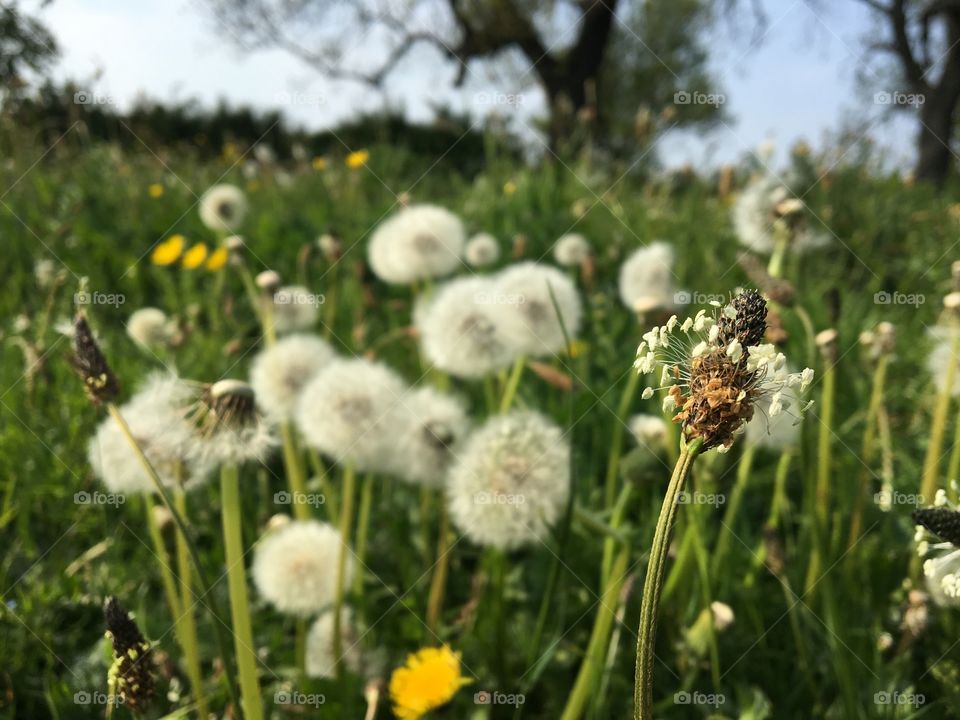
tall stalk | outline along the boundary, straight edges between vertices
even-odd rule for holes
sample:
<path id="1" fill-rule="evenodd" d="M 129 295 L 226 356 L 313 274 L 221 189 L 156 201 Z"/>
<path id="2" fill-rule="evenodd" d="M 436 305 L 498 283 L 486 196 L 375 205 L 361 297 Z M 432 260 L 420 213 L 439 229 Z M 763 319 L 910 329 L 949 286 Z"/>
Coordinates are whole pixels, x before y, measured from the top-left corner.
<path id="1" fill-rule="evenodd" d="M 347 463 L 344 468 L 343 475 L 342 495 L 340 505 L 340 511 L 339 530 L 341 538 L 341 544 L 336 573 L 336 577 L 333 624 L 333 639 L 334 667 L 336 676 L 341 679 L 343 672 L 343 666 L 341 661 L 342 649 L 342 642 L 341 619 L 346 583 L 347 557 L 352 524 L 355 478 L 355 471 L 352 463 Z M 356 572 L 361 572 L 361 568 L 357 568 Z"/>
<path id="2" fill-rule="evenodd" d="M 820 407 L 820 421 L 817 448 L 816 481 L 814 499 L 813 550 L 808 567 L 804 589 L 806 594 L 812 594 L 816 586 L 829 541 L 829 526 L 830 478 L 833 413 L 834 409 L 836 372 L 829 360 L 825 365 L 822 376 Z"/>
<path id="3" fill-rule="evenodd" d="M 652 543 L 643 590 L 637 647 L 634 700 L 634 720 L 653 720 L 653 690 L 654 656 L 658 608 L 665 572 L 667 555 L 678 508 L 678 502 L 695 459 L 702 447 L 702 439 L 696 438 L 682 447 L 663 501 Z"/>
<path id="4" fill-rule="evenodd" d="M 308 520 L 311 516 L 311 510 L 306 498 L 306 476 L 301 454 L 298 449 L 293 428 L 290 422 L 286 421 L 280 424 L 284 462 L 294 515 L 297 520 Z"/>
<path id="5" fill-rule="evenodd" d="M 920 492 L 925 503 L 932 503 L 935 494 L 939 478 L 939 466 L 942 453 L 942 448 L 956 375 L 957 364 L 960 359 L 960 330 L 954 334 L 951 344 L 950 357 L 944 377 L 942 389 L 938 395 L 931 424 L 929 435 L 929 441 L 924 462 L 921 488 Z"/>
<path id="6" fill-rule="evenodd" d="M 717 576 L 729 549 L 730 539 L 735 531 L 735 525 L 746 489 L 748 484 L 756 450 L 756 445 L 746 444 L 738 464 L 735 484 L 723 518 L 711 567 L 713 574 Z"/>
<path id="7" fill-rule="evenodd" d="M 358 516 L 356 548 L 355 552 L 358 568 L 354 574 L 352 590 L 357 599 L 362 598 L 364 573 L 359 570 L 364 566 L 372 505 L 374 482 L 374 477 L 372 473 L 367 473 L 364 478 L 361 487 L 361 496 Z"/>
<path id="8" fill-rule="evenodd" d="M 847 549 L 851 550 L 860 537 L 865 501 L 869 488 L 871 473 L 870 466 L 874 457 L 876 444 L 878 420 L 883 399 L 889 357 L 885 352 L 877 360 L 872 379 L 872 388 L 867 410 L 867 415 L 862 444 L 860 476 L 851 516 L 850 528 L 848 536 Z"/>
<path id="9" fill-rule="evenodd" d="M 181 644 L 183 648 L 187 673 L 191 683 L 199 717 L 208 718 L 208 709 L 203 684 L 203 677 L 200 659 L 195 617 L 193 609 L 192 570 L 189 557 L 189 551 L 185 537 L 177 530 L 176 535 L 177 569 L 179 580 L 181 605 L 180 626 L 183 630 Z M 183 517 L 187 517 L 186 495 L 183 487 L 177 487 L 174 492 L 175 505 Z"/>
<path id="10" fill-rule="evenodd" d="M 525 365 L 525 357 L 522 354 L 515 359 L 513 366 L 504 386 L 499 409 L 501 413 L 506 413 L 511 407 L 517 392 Z"/>
<path id="11" fill-rule="evenodd" d="M 242 516 L 239 487 L 239 471 L 234 463 L 226 463 L 221 468 L 221 514 L 232 621 L 244 714 L 247 720 L 261 720 L 263 716 L 262 702 L 257 671 L 257 663 L 248 598 L 241 527 Z"/>
<path id="12" fill-rule="evenodd" d="M 445 503 L 440 504 L 440 526 L 437 543 L 437 557 L 434 565 L 428 597 L 428 602 L 426 616 L 426 624 L 431 634 L 436 635 L 438 630 L 441 617 L 449 566 L 450 543 L 449 545 L 450 525 Z"/>

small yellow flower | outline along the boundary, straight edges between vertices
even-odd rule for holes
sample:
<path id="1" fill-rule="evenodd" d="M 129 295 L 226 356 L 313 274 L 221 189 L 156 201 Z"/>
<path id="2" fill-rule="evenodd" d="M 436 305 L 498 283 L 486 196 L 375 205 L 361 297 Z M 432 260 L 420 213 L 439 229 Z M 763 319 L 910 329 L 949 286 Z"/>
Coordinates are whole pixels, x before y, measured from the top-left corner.
<path id="1" fill-rule="evenodd" d="M 149 186 L 148 191 L 150 197 L 156 199 L 162 197 L 164 194 L 164 186 L 159 183 L 154 183 Z"/>
<path id="2" fill-rule="evenodd" d="M 364 149 L 362 150 L 354 151 L 347 155 L 345 162 L 347 166 L 352 169 L 356 169 L 365 165 L 369 158 L 369 151 Z"/>
<path id="3" fill-rule="evenodd" d="M 220 270 L 226 265 L 229 254 L 226 247 L 221 246 L 211 254 L 207 260 L 205 267 L 206 270 L 213 272 Z"/>
<path id="4" fill-rule="evenodd" d="M 208 249 L 205 243 L 199 242 L 194 245 L 183 255 L 182 262 L 182 266 L 186 269 L 194 269 L 203 264 L 207 257 L 208 253 Z"/>
<path id="5" fill-rule="evenodd" d="M 327 167 L 327 159 L 322 156 L 317 156 L 312 159 L 312 166 L 314 170 L 319 171 L 324 171 Z"/>
<path id="6" fill-rule="evenodd" d="M 389 689 L 395 715 L 402 720 L 417 720 L 432 710 L 449 702 L 463 685 L 469 684 L 471 680 L 461 675 L 460 662 L 460 654 L 454 652 L 447 646 L 436 648 L 424 648 L 415 653 L 409 655 L 404 666 L 395 669 L 391 676 Z"/>
<path id="7" fill-rule="evenodd" d="M 184 236 L 179 234 L 175 234 L 156 246 L 151 255 L 151 262 L 156 265 L 163 266 L 168 266 L 174 263 L 180 256 L 183 251 L 185 240 Z"/>
<path id="8" fill-rule="evenodd" d="M 509 179 L 503 186 L 503 192 L 507 195 L 511 195 L 515 193 L 517 189 L 516 183 Z"/>
<path id="9" fill-rule="evenodd" d="M 568 354 L 571 358 L 575 359 L 587 353 L 589 349 L 589 346 L 587 342 L 579 339 L 570 341 L 568 348 Z"/>

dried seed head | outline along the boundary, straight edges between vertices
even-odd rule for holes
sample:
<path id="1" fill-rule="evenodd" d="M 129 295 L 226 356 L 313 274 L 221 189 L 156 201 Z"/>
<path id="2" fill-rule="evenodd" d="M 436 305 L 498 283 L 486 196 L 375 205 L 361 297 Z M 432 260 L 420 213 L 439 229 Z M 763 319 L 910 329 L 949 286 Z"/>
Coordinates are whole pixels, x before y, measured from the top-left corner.
<path id="1" fill-rule="evenodd" d="M 88 396 L 93 403 L 97 405 L 114 400 L 119 394 L 119 384 L 99 346 L 83 314 L 78 314 L 75 321 L 74 354 L 72 362 L 74 368 L 83 381 Z"/>
<path id="2" fill-rule="evenodd" d="M 943 507 L 935 507 L 933 508 L 922 508 L 913 511 L 912 518 L 916 524 L 926 529 L 941 539 L 960 548 L 960 512 Z"/>
<path id="3" fill-rule="evenodd" d="M 242 427 L 256 421 L 256 409 L 255 396 L 251 386 L 242 381 L 233 379 L 225 379 L 208 386 L 203 390 L 202 401 L 209 411 L 205 413 L 204 422 L 212 422 L 216 424 L 223 424 L 233 427 Z"/>
<path id="4" fill-rule="evenodd" d="M 722 313 L 717 321 L 719 339 L 725 347 L 736 339 L 744 348 L 759 345 L 763 342 L 766 327 L 767 308 L 766 302 L 761 294 L 755 290 L 746 290 L 735 297 L 731 303 L 735 316 L 731 318 L 728 314 Z"/>
<path id="5" fill-rule="evenodd" d="M 683 423 L 686 440 L 702 439 L 704 449 L 720 446 L 729 446 L 742 425 L 753 418 L 755 390 L 753 384 L 754 372 L 747 372 L 745 357 L 735 362 L 726 354 L 712 353 L 695 358 L 691 361 L 688 393 L 684 394 L 678 385 L 671 386 L 670 394 L 679 409 L 673 420 Z"/>
<path id="6" fill-rule="evenodd" d="M 835 329 L 829 328 L 818 333 L 815 337 L 815 343 L 820 350 L 822 356 L 826 362 L 835 362 L 837 354 L 837 344 L 838 334 Z"/>
<path id="7" fill-rule="evenodd" d="M 104 604 L 104 614 L 106 629 L 106 637 L 112 641 L 114 661 L 108 672 L 108 677 L 111 687 L 116 687 L 116 693 L 125 705 L 135 711 L 143 710 L 152 698 L 154 691 L 154 681 L 151 671 L 152 667 L 151 648 L 126 610 L 115 597 L 109 597 Z"/>

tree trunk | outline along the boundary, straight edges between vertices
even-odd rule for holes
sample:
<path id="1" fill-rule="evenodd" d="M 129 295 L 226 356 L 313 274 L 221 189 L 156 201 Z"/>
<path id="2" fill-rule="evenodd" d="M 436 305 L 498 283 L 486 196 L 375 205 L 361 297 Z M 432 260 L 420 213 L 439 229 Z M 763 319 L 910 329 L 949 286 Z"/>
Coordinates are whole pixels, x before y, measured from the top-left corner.
<path id="1" fill-rule="evenodd" d="M 920 116 L 921 124 L 919 129 L 917 145 L 918 155 L 914 173 L 916 180 L 930 182 L 939 187 L 945 183 L 952 163 L 953 154 L 951 148 L 956 98 L 927 97 L 927 102 L 921 107 Z"/>

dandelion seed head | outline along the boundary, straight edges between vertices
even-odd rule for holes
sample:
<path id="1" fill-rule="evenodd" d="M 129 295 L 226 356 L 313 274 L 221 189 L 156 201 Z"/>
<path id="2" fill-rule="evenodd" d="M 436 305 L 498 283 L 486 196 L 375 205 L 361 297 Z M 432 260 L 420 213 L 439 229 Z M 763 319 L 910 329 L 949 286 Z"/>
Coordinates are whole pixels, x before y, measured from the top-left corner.
<path id="1" fill-rule="evenodd" d="M 584 235 L 577 233 L 569 233 L 560 237 L 556 242 L 553 249 L 554 260 L 560 265 L 566 267 L 579 267 L 591 254 L 591 245 Z"/>
<path id="2" fill-rule="evenodd" d="M 293 334 L 280 339 L 272 346 L 262 351 L 254 358 L 250 372 L 250 380 L 260 407 L 272 422 L 281 422 L 291 420 L 304 387 L 316 374 L 334 360 L 335 354 L 329 343 L 315 335 Z"/>
<path id="3" fill-rule="evenodd" d="M 321 614 L 308 630 L 306 641 L 306 671 L 308 676 L 314 678 L 334 678 L 337 659 L 334 653 L 334 610 L 328 610 Z M 342 664 L 352 672 L 359 672 L 362 664 L 361 650 L 353 625 L 353 617 L 350 609 L 344 606 L 341 610 L 340 632 L 341 638 Z"/>
<path id="4" fill-rule="evenodd" d="M 927 369 L 938 392 L 945 392 L 951 361 L 957 364 L 958 360 L 953 358 L 953 347 L 960 329 L 947 325 L 938 325 L 931 328 L 928 333 L 933 343 L 932 348 L 926 358 Z M 953 397 L 960 396 L 960 379 L 953 381 L 950 391 Z M 960 373 L 955 373 L 955 376 L 960 377 Z"/>
<path id="5" fill-rule="evenodd" d="M 200 218 L 204 225 L 210 229 L 220 232 L 234 233 L 242 223 L 247 212 L 247 202 L 244 193 L 235 186 L 227 184 L 220 184 L 209 188 L 201 198 L 199 208 Z"/>
<path id="6" fill-rule="evenodd" d="M 276 444 L 276 438 L 267 422 L 257 409 L 255 393 L 250 385 L 238 379 L 224 379 L 202 387 L 189 411 L 189 417 L 194 424 L 194 431 L 190 449 L 191 456 L 202 464 L 222 465 L 228 463 L 263 462 Z"/>
<path id="7" fill-rule="evenodd" d="M 319 298 L 323 297 L 312 293 L 306 287 L 295 285 L 279 287 L 272 295 L 272 318 L 275 331 L 279 335 L 310 330 L 315 326 L 319 315 Z"/>
<path id="8" fill-rule="evenodd" d="M 173 338 L 176 328 L 165 313 L 161 309 L 146 307 L 137 310 L 131 314 L 126 326 L 127 335 L 143 348 L 150 350 L 162 348 L 168 345 Z"/>
<path id="9" fill-rule="evenodd" d="M 628 426 L 631 434 L 639 445 L 655 451 L 664 447 L 668 434 L 668 427 L 661 416 L 647 414 L 636 414 L 629 419 Z"/>
<path id="10" fill-rule="evenodd" d="M 473 267 L 481 268 L 490 266 L 496 263 L 500 257 L 500 247 L 496 238 L 492 235 L 488 233 L 478 233 L 469 239 L 466 244 L 464 252 L 465 258 L 468 264 Z"/>
<path id="11" fill-rule="evenodd" d="M 535 412 L 518 411 L 491 418 L 470 436 L 451 467 L 447 484 L 448 507 L 454 524 L 476 544 L 504 549 L 511 549 L 543 539 L 562 513 L 568 497 L 570 473 L 569 467 L 570 449 L 560 429 L 545 417 Z"/>
<path id="12" fill-rule="evenodd" d="M 393 439 L 393 472 L 403 480 L 436 488 L 443 484 L 447 470 L 461 444 L 467 436 L 470 425 L 464 405 L 458 398 L 425 386 L 408 392 L 397 406 L 398 424 Z"/>
<path id="13" fill-rule="evenodd" d="M 448 275 L 460 266 L 465 242 L 465 233 L 461 219 L 447 209 L 431 205 L 412 205 L 399 211 L 379 225 L 372 235 L 368 249 L 368 259 L 372 270 L 384 282 L 403 285 L 426 279 Z"/>
<path id="14" fill-rule="evenodd" d="M 634 251 L 621 266 L 619 277 L 619 289 L 621 301 L 631 311 L 644 311 L 660 308 L 669 308 L 675 304 L 673 277 L 674 252 L 671 246 L 664 242 L 655 242 L 650 245 Z"/>
<path id="15" fill-rule="evenodd" d="M 267 534 L 255 547 L 252 568 L 253 580 L 260 594 L 280 612 L 303 617 L 313 615 L 330 605 L 335 599 L 336 577 L 342 542 L 340 533 L 329 524 L 311 520 L 292 522 Z M 354 570 L 349 552 L 347 556 L 346 581 L 348 587 Z"/>
<path id="16" fill-rule="evenodd" d="M 828 245 L 828 236 L 810 228 L 811 223 L 801 215 L 802 206 L 790 201 L 789 191 L 783 183 L 772 175 L 762 175 L 751 181 L 738 196 L 732 210 L 732 219 L 735 232 L 740 243 L 752 251 L 762 254 L 771 254 L 777 245 L 774 230 L 777 219 L 785 215 L 798 216 L 797 221 L 790 220 L 791 234 L 790 249 L 796 252 L 804 252 Z"/>

